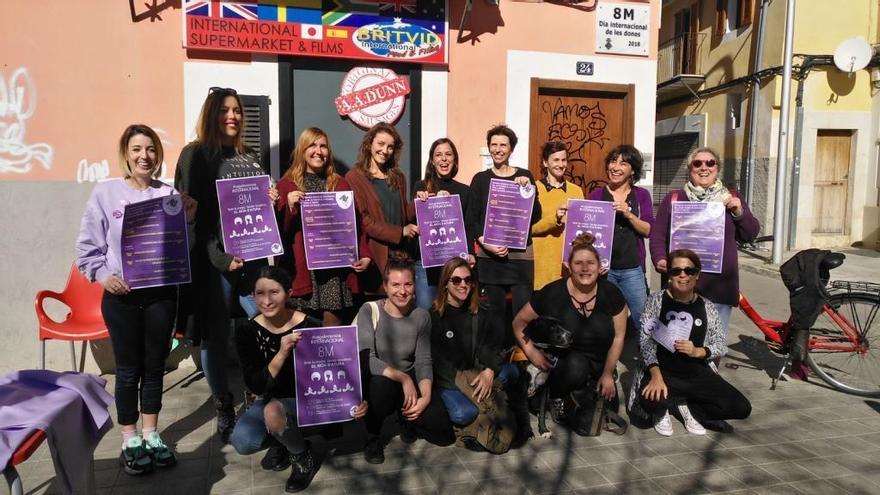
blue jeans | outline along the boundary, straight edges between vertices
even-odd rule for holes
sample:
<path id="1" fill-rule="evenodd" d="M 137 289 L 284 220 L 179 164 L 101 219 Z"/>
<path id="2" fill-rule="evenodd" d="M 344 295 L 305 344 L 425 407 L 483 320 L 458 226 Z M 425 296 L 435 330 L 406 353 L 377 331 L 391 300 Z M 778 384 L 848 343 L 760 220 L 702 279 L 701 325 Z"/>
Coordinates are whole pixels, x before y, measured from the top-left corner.
<path id="1" fill-rule="evenodd" d="M 249 455 L 264 449 L 267 441 L 270 436 L 264 418 L 264 410 L 267 400 L 259 398 L 246 410 L 238 420 L 230 437 L 230 442 L 238 453 L 242 455 Z M 287 414 L 289 428 L 296 428 L 296 403 L 294 398 L 278 399 L 282 404 Z"/>
<path id="2" fill-rule="evenodd" d="M 415 303 L 417 307 L 430 310 L 432 304 L 437 292 L 437 287 L 429 285 L 426 269 L 423 267 L 421 259 L 414 262 L 415 276 Z"/>
<path id="3" fill-rule="evenodd" d="M 201 342 L 200 353 L 202 367 L 213 396 L 229 394 L 227 366 L 228 354 L 228 348 L 231 332 L 231 319 L 233 297 L 237 298 L 239 304 L 249 318 L 255 317 L 258 312 L 252 293 L 245 292 L 250 288 L 237 287 L 236 281 L 240 280 L 240 274 L 225 272 L 221 273 L 212 269 L 210 275 L 218 278 L 212 282 L 212 295 L 211 299 L 217 306 L 212 312 L 209 321 L 209 330 Z M 249 269 L 247 264 L 244 269 Z"/>
<path id="4" fill-rule="evenodd" d="M 637 331 L 641 330 L 640 320 L 647 298 L 647 289 L 645 275 L 641 267 L 636 267 L 625 269 L 610 269 L 607 275 L 607 280 L 619 288 L 625 298 L 634 326 Z"/>
<path id="5" fill-rule="evenodd" d="M 721 304 L 717 303 L 713 303 L 719 315 L 720 324 L 721 328 L 725 341 L 728 333 L 729 323 L 731 317 L 732 307 L 731 305 Z"/>
<path id="6" fill-rule="evenodd" d="M 463 393 L 457 389 L 439 389 L 440 396 L 447 410 L 451 422 L 457 425 L 464 426 L 473 422 L 476 418 L 479 412 L 477 406 Z M 502 386 L 506 386 L 517 378 L 519 372 L 515 364 L 508 363 L 501 366 L 497 377 Z"/>

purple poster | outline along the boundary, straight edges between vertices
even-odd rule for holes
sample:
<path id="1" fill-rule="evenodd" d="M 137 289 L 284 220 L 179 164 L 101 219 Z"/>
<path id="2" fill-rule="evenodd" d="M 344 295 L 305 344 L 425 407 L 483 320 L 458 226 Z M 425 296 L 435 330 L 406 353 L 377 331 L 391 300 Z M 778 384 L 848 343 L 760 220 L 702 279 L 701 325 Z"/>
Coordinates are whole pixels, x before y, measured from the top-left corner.
<path id="1" fill-rule="evenodd" d="M 610 262 L 615 222 L 615 213 L 612 202 L 589 200 L 569 199 L 564 233 L 563 256 L 563 263 L 567 262 L 571 247 L 571 243 L 580 233 L 591 232 L 595 238 L 593 245 L 599 254 L 601 268 L 610 269 Z"/>
<path id="2" fill-rule="evenodd" d="M 296 388 L 297 422 L 300 427 L 351 420 L 354 409 L 362 402 L 359 351 L 356 326 L 341 326 L 305 329 L 301 329 L 302 337 L 294 348 L 294 360 Z"/>
<path id="3" fill-rule="evenodd" d="M 483 243 L 517 249 L 526 249 L 531 225 L 531 217 L 536 190 L 534 185 L 521 186 L 513 181 L 498 179 L 490 179 L 489 194 L 483 233 Z"/>
<path id="4" fill-rule="evenodd" d="M 677 201 L 671 204 L 670 242 L 669 249 L 689 249 L 693 251 L 699 256 L 702 266 L 702 271 L 710 273 L 721 273 L 722 267 L 725 232 L 725 208 L 722 202 L 699 202 Z"/>
<path id="5" fill-rule="evenodd" d="M 303 239 L 308 270 L 313 270 L 344 267 L 350 267 L 358 258 L 358 235 L 356 225 L 356 216 L 352 191 L 339 191 L 337 192 L 307 193 L 300 202 L 303 231 Z"/>
<path id="6" fill-rule="evenodd" d="M 282 254 L 283 250 L 272 203 L 268 195 L 270 184 L 269 175 L 217 180 L 216 185 L 219 203 L 224 250 L 228 253 L 248 261 Z"/>
<path id="7" fill-rule="evenodd" d="M 132 289 L 186 283 L 190 283 L 189 240 L 188 242 L 186 217 L 181 196 L 176 194 L 125 205 L 122 222 L 121 251 L 123 257 L 122 270 L 122 277 Z"/>
<path id="8" fill-rule="evenodd" d="M 442 266 L 453 257 L 467 258 L 468 252 L 467 239 L 459 195 L 429 197 L 425 202 L 418 199 L 414 201 L 419 232 L 419 245 L 423 267 Z"/>

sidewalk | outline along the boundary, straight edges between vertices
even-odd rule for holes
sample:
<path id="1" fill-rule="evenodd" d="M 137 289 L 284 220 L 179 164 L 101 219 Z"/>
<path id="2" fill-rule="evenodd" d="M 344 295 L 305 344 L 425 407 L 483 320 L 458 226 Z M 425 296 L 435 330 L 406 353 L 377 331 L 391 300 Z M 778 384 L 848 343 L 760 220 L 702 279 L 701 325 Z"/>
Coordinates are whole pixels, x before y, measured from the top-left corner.
<path id="1" fill-rule="evenodd" d="M 737 493 L 744 494 L 880 494 L 880 399 L 866 399 L 832 391 L 820 381 L 779 383 L 776 391 L 769 390 L 771 374 L 777 373 L 782 360 L 764 346 L 761 333 L 737 310 L 733 315 L 729 337 L 730 353 L 722 367 L 722 374 L 752 400 L 753 415 L 745 421 L 731 422 L 737 430 L 732 434 L 710 433 L 704 437 L 689 435 L 677 420 L 673 438 L 660 438 L 652 429 L 642 430 L 631 427 L 624 437 L 606 433 L 599 437 L 582 438 L 555 425 L 553 439 L 533 439 L 523 448 L 498 457 L 451 447 L 434 447 L 422 441 L 407 446 L 394 437 L 386 449 L 386 464 L 375 466 L 363 462 L 358 434 L 347 436 L 346 444 L 314 442 L 323 464 L 308 493 L 344 494 L 407 493 L 423 495 L 439 493 L 470 494 L 620 493 L 649 494 Z M 244 458 L 219 442 L 214 432 L 213 412 L 205 379 L 191 367 L 167 374 L 165 405 L 160 418 L 166 440 L 177 444 L 178 466 L 143 477 L 131 477 L 121 472 L 117 463 L 120 439 L 115 430 L 107 435 L 95 454 L 98 494 L 281 494 L 288 472 L 264 472 L 259 465 L 262 454 Z M 788 316 L 787 293 L 778 276 L 758 276 L 743 262 L 742 287 L 758 311 L 771 318 Z M 58 493 L 48 449 L 44 447 L 19 468 L 28 494 Z M 879 280 L 877 258 L 847 251 L 847 263 L 839 273 L 860 280 Z"/>
<path id="2" fill-rule="evenodd" d="M 845 254 L 846 258 L 843 265 L 831 271 L 832 280 L 843 280 L 880 282 L 880 251 L 855 248 L 842 248 L 832 250 Z M 779 278 L 779 267 L 771 263 L 772 256 L 770 243 L 763 243 L 757 251 L 739 251 L 739 266 L 741 271 L 746 271 L 774 278 Z M 798 251 L 784 251 L 782 258 L 783 263 L 792 257 Z"/>

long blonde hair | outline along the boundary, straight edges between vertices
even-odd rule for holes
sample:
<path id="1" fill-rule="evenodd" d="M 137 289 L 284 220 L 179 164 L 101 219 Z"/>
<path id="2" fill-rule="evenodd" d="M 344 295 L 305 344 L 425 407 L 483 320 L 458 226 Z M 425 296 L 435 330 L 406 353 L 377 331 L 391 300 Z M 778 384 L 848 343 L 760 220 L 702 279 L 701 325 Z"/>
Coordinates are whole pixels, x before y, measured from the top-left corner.
<path id="1" fill-rule="evenodd" d="M 319 139 L 322 137 L 327 141 L 328 157 L 320 173 L 326 179 L 326 191 L 334 191 L 337 184 L 342 177 L 336 171 L 331 147 L 329 137 L 322 129 L 315 127 L 309 127 L 302 131 L 297 141 L 296 146 L 291 154 L 290 161 L 290 165 L 283 178 L 287 179 L 294 183 L 300 191 L 305 191 L 305 184 L 304 180 L 305 172 L 307 168 L 305 154 L 307 149 Z"/>

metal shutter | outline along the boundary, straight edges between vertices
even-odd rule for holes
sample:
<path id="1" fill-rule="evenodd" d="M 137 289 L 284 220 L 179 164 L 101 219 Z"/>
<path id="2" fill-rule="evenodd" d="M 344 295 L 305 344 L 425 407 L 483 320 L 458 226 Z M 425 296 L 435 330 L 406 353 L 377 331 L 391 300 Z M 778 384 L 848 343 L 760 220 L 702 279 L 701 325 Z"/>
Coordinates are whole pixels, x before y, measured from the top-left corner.
<path id="1" fill-rule="evenodd" d="M 269 157 L 269 137 L 268 114 L 269 96 L 245 95 L 239 95 L 243 106 L 245 124 L 244 131 L 244 140 L 246 145 L 252 149 L 258 151 L 261 165 L 268 174 L 270 170 Z"/>

